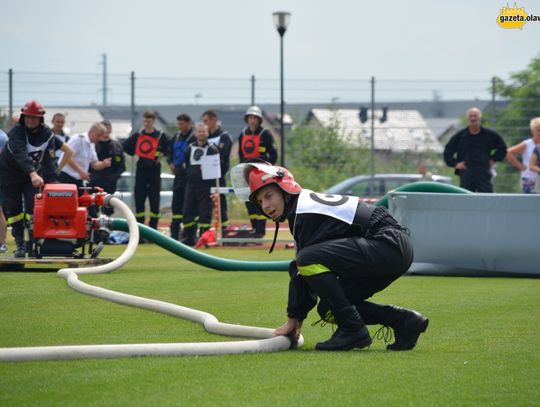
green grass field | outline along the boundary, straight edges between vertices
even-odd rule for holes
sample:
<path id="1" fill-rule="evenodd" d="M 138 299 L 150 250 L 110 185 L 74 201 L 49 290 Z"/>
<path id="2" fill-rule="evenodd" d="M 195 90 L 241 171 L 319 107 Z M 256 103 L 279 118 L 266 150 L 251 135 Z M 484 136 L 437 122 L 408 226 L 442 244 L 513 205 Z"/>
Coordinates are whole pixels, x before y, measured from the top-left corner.
<path id="1" fill-rule="evenodd" d="M 331 336 L 331 327 L 310 326 L 317 318 L 315 311 L 310 314 L 303 330 L 306 342 L 302 349 L 278 353 L 219 356 L 155 357 L 101 360 L 0 363 L 0 406 L 489 406 L 536 406 L 540 404 L 540 279 L 429 277 L 403 277 L 372 300 L 396 304 L 417 309 L 431 318 L 431 324 L 414 351 L 399 353 L 387 352 L 382 341 L 376 341 L 369 349 L 336 353 L 314 352 L 314 344 Z M 0 277 L 0 347 L 43 345 L 221 341 L 229 339 L 206 333 L 200 325 L 151 312 L 119 305 L 75 292 L 54 273 L 21 272 L 17 273 L 1 272 Z M 170 302 L 210 312 L 223 322 L 275 327 L 284 322 L 288 275 L 282 272 L 223 272 L 210 270 L 183 260 L 153 245 L 143 245 L 127 266 L 108 275 L 82 276 L 82 281 L 119 291 Z M 271 255 L 256 249 L 210 249 L 209 253 L 226 257 L 249 259 L 286 259 L 292 257 L 292 251 L 281 250 Z M 107 247 L 101 256 L 118 255 L 123 247 Z"/>

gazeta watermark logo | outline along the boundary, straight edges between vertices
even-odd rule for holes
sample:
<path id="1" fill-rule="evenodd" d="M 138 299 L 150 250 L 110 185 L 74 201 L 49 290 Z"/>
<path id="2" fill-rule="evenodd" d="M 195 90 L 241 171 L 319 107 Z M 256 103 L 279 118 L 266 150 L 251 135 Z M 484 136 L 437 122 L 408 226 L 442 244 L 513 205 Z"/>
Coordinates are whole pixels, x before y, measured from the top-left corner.
<path id="1" fill-rule="evenodd" d="M 507 29 L 523 29 L 523 26 L 528 22 L 540 22 L 540 15 L 529 14 L 526 12 L 524 7 L 518 7 L 516 1 L 511 8 L 508 3 L 506 7 L 501 7 L 500 11 L 497 17 L 497 24 L 501 27 Z"/>

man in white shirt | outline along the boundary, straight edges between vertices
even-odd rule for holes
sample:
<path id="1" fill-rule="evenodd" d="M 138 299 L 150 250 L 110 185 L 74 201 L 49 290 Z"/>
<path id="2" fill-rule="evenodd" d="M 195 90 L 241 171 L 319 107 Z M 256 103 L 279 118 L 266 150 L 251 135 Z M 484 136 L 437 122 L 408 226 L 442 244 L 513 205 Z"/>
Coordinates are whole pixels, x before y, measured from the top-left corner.
<path id="1" fill-rule="evenodd" d="M 101 170 L 111 166 L 111 157 L 99 162 L 95 148 L 95 143 L 99 142 L 106 134 L 106 127 L 100 123 L 95 123 L 90 128 L 88 132 L 71 137 L 67 143 L 75 153 L 71 159 L 60 174 L 58 179 L 62 183 L 68 183 L 75 184 L 79 187 L 83 187 L 83 182 L 90 180 L 89 169 L 90 167 L 95 170 Z"/>

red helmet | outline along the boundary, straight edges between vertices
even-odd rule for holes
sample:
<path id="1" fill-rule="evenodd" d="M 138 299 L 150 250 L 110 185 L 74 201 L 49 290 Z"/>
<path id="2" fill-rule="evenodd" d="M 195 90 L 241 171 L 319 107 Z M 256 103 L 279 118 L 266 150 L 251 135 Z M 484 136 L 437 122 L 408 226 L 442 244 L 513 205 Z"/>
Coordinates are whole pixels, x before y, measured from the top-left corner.
<path id="1" fill-rule="evenodd" d="M 237 165 L 231 169 L 231 182 L 237 196 L 242 200 L 247 201 L 251 201 L 256 204 L 255 194 L 262 188 L 271 184 L 275 184 L 285 192 L 291 194 L 296 195 L 300 194 L 302 188 L 294 179 L 292 173 L 285 168 L 272 165 L 268 163 L 243 163 Z"/>
<path id="2" fill-rule="evenodd" d="M 300 194 L 302 187 L 295 181 L 291 172 L 284 167 L 276 166 L 271 166 L 272 170 L 270 171 L 266 168 L 259 168 L 259 166 L 254 166 L 249 173 L 249 188 L 251 193 L 248 199 L 256 204 L 256 193 L 262 188 L 271 184 L 275 184 L 285 192 L 294 195 Z"/>
<path id="3" fill-rule="evenodd" d="M 43 118 L 45 114 L 45 111 L 42 104 L 41 104 L 35 100 L 30 100 L 32 101 L 27 102 L 23 108 L 21 109 L 22 115 L 32 116 L 36 117 L 40 117 Z"/>

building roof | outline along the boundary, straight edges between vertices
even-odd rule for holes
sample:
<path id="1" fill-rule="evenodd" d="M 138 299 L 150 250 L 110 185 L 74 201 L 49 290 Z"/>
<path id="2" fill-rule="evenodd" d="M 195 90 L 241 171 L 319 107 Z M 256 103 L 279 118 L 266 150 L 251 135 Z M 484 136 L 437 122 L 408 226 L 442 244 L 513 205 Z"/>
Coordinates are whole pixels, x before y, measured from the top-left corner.
<path id="1" fill-rule="evenodd" d="M 395 152 L 403 152 L 407 151 L 420 153 L 428 151 L 442 153 L 442 147 L 420 113 L 414 110 L 390 110 L 387 114 L 387 120 L 383 123 L 379 122 L 382 115 L 382 110 L 375 110 L 374 132 L 374 149 Z M 324 109 L 312 109 L 310 113 L 310 122 L 325 127 L 336 127 L 343 140 L 348 142 L 355 146 L 369 147 L 371 142 L 371 110 L 368 110 L 368 119 L 364 124 L 359 119 L 359 109 L 340 109 L 336 110 Z"/>

